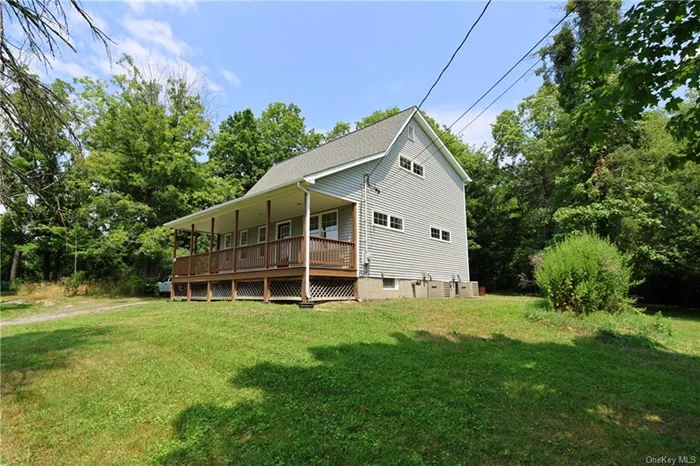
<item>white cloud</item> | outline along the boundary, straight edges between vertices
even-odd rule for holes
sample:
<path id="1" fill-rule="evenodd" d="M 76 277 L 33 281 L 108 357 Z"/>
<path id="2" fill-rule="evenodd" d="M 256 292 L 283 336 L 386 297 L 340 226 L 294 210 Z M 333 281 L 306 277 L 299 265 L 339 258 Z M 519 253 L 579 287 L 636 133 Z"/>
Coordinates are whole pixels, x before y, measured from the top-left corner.
<path id="1" fill-rule="evenodd" d="M 469 125 L 460 137 L 467 143 L 471 145 L 479 146 L 493 143 L 491 125 L 495 122 L 498 115 L 504 110 L 511 107 L 507 105 L 502 106 L 492 107 L 487 110 L 472 123 L 470 124 L 475 117 L 480 114 L 483 108 L 474 108 L 461 119 L 452 127 L 452 131 L 456 133 L 469 124 Z M 434 107 L 425 109 L 426 113 L 435 119 L 439 124 L 448 126 L 452 125 L 455 121 L 468 108 L 455 105 L 441 105 Z"/>
<path id="2" fill-rule="evenodd" d="M 128 16 L 122 21 L 122 24 L 132 37 L 149 43 L 161 48 L 171 54 L 178 55 L 182 55 L 190 51 L 190 47 L 184 42 L 176 39 L 173 34 L 171 26 L 166 22 L 158 21 L 150 19 L 135 19 Z"/>
<path id="3" fill-rule="evenodd" d="M 127 0 L 127 2 L 133 11 L 138 14 L 143 14 L 145 11 L 147 3 L 163 5 L 177 9 L 182 13 L 186 13 L 190 8 L 194 8 L 197 0 Z"/>
<path id="4" fill-rule="evenodd" d="M 51 63 L 51 68 L 54 72 L 58 74 L 70 76 L 72 78 L 77 78 L 92 75 L 87 69 L 76 63 L 72 62 L 66 62 L 59 60 L 53 60 Z"/>
<path id="5" fill-rule="evenodd" d="M 221 75 L 235 88 L 240 88 L 242 84 L 241 80 L 235 72 L 225 69 L 221 69 L 223 70 L 220 70 Z"/>

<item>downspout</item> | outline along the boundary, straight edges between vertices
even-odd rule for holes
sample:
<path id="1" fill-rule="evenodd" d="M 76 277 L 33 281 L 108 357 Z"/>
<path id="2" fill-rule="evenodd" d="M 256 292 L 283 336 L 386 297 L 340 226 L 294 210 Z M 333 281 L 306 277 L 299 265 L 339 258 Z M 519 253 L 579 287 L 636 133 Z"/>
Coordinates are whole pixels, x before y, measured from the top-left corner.
<path id="1" fill-rule="evenodd" d="M 307 301 L 310 297 L 310 225 L 310 193 L 308 189 L 302 186 L 301 181 L 297 182 L 297 187 L 305 193 L 305 203 L 304 226 L 304 259 L 305 287 L 304 294 Z"/>

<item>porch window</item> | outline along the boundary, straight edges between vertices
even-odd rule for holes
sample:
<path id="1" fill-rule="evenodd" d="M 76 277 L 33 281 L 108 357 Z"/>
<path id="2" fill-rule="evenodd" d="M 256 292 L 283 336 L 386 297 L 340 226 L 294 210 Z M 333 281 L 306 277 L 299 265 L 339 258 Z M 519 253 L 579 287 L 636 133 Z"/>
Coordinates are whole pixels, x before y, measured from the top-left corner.
<path id="1" fill-rule="evenodd" d="M 242 230 L 239 234 L 239 246 L 244 246 L 248 245 L 248 231 L 246 230 Z"/>
<path id="2" fill-rule="evenodd" d="M 230 233 L 224 235 L 224 248 L 227 249 L 232 247 L 232 234 Z"/>
<path id="3" fill-rule="evenodd" d="M 331 211 L 311 216 L 310 219 L 310 235 L 313 236 L 332 239 L 339 239 L 338 228 L 338 211 Z"/>
<path id="4" fill-rule="evenodd" d="M 264 244 L 266 239 L 266 226 L 262 226 L 258 228 L 258 243 L 263 245 L 258 248 L 259 252 L 259 257 L 264 257 L 265 255 L 265 248 Z"/>

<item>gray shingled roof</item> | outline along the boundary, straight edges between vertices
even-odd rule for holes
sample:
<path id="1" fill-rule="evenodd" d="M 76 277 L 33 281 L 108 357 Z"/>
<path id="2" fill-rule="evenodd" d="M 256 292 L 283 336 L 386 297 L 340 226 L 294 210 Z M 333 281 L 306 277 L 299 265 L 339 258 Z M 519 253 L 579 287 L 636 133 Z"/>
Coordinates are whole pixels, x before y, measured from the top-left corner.
<path id="1" fill-rule="evenodd" d="M 250 189 L 246 196 L 252 196 L 263 191 L 286 185 L 305 176 L 388 150 L 390 145 L 406 121 L 413 113 L 416 108 L 412 107 L 395 115 L 327 143 L 317 148 L 282 162 L 275 165 Z"/>

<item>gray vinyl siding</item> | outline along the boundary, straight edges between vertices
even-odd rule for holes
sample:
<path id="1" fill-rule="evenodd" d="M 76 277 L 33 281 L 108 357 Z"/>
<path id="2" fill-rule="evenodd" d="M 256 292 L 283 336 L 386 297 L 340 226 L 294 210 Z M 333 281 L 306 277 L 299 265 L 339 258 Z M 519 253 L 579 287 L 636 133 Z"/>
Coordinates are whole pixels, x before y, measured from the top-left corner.
<path id="1" fill-rule="evenodd" d="M 465 203 L 462 179 L 436 147 L 430 145 L 431 139 L 413 118 L 409 124 L 415 128 L 415 142 L 407 138 L 408 126 L 401 133 L 387 155 L 377 161 L 369 162 L 317 180 L 310 189 L 336 196 L 359 203 L 359 253 L 364 250 L 365 236 L 368 236 L 368 251 L 371 256 L 369 276 L 411 279 L 421 279 L 428 273 L 435 280 L 451 280 L 458 275 L 464 281 L 468 280 L 467 234 L 465 220 Z M 404 219 L 404 232 L 372 225 L 372 211 L 377 211 Z M 367 225 L 366 235 L 362 226 L 364 219 L 362 208 L 362 189 L 363 175 L 374 170 L 369 183 L 380 191 L 368 188 Z M 424 165 L 424 179 L 401 168 L 399 164 L 399 153 Z M 449 231 L 451 235 L 450 244 L 430 238 L 430 226 Z"/>

